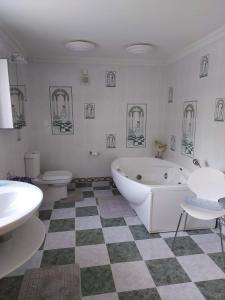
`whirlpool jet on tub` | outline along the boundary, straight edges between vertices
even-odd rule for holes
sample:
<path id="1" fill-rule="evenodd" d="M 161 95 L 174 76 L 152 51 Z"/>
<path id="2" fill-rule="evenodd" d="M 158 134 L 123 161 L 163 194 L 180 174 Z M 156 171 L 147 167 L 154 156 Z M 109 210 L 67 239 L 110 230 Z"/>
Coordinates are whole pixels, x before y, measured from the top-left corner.
<path id="1" fill-rule="evenodd" d="M 125 157 L 114 160 L 111 165 L 111 170 L 114 182 L 120 192 L 129 202 L 149 232 L 161 232 L 174 231 L 177 225 L 178 219 L 182 210 L 180 206 L 180 202 L 187 197 L 193 197 L 194 195 L 188 188 L 186 183 L 190 172 L 186 169 L 172 162 L 155 158 L 147 157 Z M 215 222 L 203 221 L 188 216 L 186 223 L 186 229 L 188 230 L 208 228 L 215 226 Z M 179 229 L 184 230 L 184 220 Z"/>

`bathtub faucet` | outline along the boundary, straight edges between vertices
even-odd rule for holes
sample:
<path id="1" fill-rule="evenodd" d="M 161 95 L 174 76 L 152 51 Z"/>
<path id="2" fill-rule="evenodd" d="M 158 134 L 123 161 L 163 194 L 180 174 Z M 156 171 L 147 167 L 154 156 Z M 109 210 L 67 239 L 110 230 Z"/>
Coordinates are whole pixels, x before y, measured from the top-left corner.
<path id="1" fill-rule="evenodd" d="M 201 167 L 201 166 L 198 159 L 193 159 L 193 164 L 199 167 L 200 169 Z"/>

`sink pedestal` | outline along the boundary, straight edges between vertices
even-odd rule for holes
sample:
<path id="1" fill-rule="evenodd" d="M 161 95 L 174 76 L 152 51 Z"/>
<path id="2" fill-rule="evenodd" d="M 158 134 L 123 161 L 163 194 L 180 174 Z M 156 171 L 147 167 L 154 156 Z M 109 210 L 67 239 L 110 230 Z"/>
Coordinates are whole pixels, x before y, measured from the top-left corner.
<path id="1" fill-rule="evenodd" d="M 43 223 L 36 216 L 32 216 L 29 220 L 19 227 L 14 230 L 11 239 L 4 242 L 0 243 L 0 279 L 13 271 L 30 259 L 40 247 L 44 239 L 45 235 L 45 227 Z"/>
<path id="2" fill-rule="evenodd" d="M 1 236 L 0 237 L 0 244 L 5 242 L 11 239 L 12 237 L 12 232 L 10 232 L 5 234 Z"/>
<path id="3" fill-rule="evenodd" d="M 30 259 L 40 247 L 45 237 L 45 225 L 34 215 L 38 209 L 43 199 L 43 194 L 41 190 L 35 186 L 27 183 L 7 180 L 0 180 L 0 279 L 13 271 Z"/>

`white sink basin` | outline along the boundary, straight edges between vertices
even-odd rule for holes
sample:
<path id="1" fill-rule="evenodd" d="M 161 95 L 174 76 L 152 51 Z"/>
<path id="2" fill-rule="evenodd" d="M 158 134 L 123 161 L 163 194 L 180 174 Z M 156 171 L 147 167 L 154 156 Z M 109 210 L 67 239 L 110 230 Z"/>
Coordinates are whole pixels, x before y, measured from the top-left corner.
<path id="1" fill-rule="evenodd" d="M 0 236 L 1 236 L 13 230 L 25 222 L 33 215 L 40 205 L 42 201 L 43 195 L 41 190 L 35 186 L 27 183 L 11 181 L 4 180 L 0 180 Z"/>

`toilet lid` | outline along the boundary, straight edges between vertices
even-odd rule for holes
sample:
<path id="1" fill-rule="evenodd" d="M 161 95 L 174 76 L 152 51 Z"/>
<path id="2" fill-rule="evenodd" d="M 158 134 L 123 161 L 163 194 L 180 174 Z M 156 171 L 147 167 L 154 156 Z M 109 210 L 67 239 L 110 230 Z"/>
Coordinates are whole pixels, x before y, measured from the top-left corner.
<path id="1" fill-rule="evenodd" d="M 55 171 L 48 171 L 43 174 L 42 179 L 45 180 L 62 180 L 72 178 L 72 173 L 68 171 L 64 171 L 59 170 Z"/>

